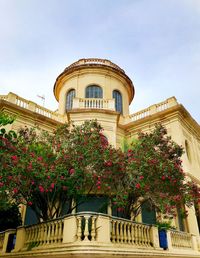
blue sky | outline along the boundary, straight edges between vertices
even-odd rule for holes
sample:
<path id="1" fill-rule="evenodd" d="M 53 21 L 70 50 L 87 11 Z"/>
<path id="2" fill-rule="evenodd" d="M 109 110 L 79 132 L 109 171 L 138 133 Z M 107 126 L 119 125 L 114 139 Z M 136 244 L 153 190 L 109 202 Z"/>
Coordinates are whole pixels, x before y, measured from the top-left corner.
<path id="1" fill-rule="evenodd" d="M 45 107 L 55 110 L 58 106 L 53 94 L 53 87 L 56 77 L 71 63 L 81 58 L 96 57 L 109 59 L 123 68 L 134 83 L 136 94 L 130 109 L 132 113 L 172 96 L 176 96 L 177 100 L 185 106 L 197 122 L 200 122 L 200 0 L 63 0 L 0 0 L 0 94 L 6 94 L 10 91 L 41 104 L 41 100 L 36 96 L 45 94 L 46 100 Z"/>

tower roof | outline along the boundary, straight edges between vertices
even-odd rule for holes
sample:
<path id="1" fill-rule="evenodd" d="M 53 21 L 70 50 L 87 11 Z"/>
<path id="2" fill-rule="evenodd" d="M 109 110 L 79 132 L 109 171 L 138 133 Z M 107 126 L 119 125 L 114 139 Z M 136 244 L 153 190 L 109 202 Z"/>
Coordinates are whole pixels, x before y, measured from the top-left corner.
<path id="1" fill-rule="evenodd" d="M 85 59 L 80 59 L 77 61 L 73 63 L 64 69 L 64 71 L 57 77 L 55 82 L 53 91 L 56 98 L 58 101 L 59 96 L 57 95 L 59 95 L 57 91 L 58 85 L 59 85 L 61 80 L 66 76 L 76 71 L 91 68 L 104 68 L 107 70 L 112 71 L 116 73 L 123 78 L 124 78 L 127 83 L 127 85 L 129 88 L 129 92 L 131 93 L 129 97 L 129 102 L 130 104 L 134 96 L 135 90 L 134 91 L 134 86 L 131 80 L 126 74 L 124 70 L 122 69 L 117 65 L 109 60 L 105 59 L 95 58 L 87 58 Z"/>

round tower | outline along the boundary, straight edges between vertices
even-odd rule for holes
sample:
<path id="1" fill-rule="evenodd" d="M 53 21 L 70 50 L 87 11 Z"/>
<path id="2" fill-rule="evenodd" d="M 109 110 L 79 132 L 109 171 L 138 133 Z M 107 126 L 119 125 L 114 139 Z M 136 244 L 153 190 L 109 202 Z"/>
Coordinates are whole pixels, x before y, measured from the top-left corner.
<path id="1" fill-rule="evenodd" d="M 54 87 L 54 94 L 59 104 L 59 113 L 63 115 L 67 112 L 70 112 L 75 109 L 90 109 L 107 110 L 119 112 L 121 115 L 125 116 L 129 114 L 129 105 L 133 99 L 134 95 L 134 87 L 132 82 L 130 79 L 120 67 L 110 61 L 105 59 L 90 58 L 88 59 L 81 59 L 67 67 L 57 78 Z"/>

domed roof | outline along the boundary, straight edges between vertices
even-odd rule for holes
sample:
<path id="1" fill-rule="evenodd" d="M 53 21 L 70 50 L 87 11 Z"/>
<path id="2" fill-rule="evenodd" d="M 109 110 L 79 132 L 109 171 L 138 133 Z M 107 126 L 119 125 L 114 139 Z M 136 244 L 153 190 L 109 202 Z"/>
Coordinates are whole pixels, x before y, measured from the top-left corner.
<path id="1" fill-rule="evenodd" d="M 56 94 L 56 90 L 57 86 L 62 78 L 71 73 L 78 70 L 90 68 L 104 68 L 108 70 L 111 70 L 119 75 L 125 79 L 125 81 L 126 81 L 131 93 L 130 100 L 129 102 L 131 102 L 134 96 L 135 91 L 134 90 L 134 86 L 131 80 L 126 74 L 124 70 L 120 68 L 120 67 L 109 60 L 105 59 L 95 58 L 83 58 L 85 59 L 80 59 L 77 61 L 73 63 L 64 69 L 64 71 L 58 76 L 54 85 L 54 94 L 57 100 L 58 100 L 58 94 Z"/>

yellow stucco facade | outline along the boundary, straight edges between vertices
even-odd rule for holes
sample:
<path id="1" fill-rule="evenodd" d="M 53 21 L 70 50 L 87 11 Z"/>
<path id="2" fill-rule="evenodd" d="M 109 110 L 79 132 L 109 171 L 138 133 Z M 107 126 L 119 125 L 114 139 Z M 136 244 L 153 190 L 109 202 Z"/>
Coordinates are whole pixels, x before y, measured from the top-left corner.
<path id="1" fill-rule="evenodd" d="M 173 140 L 185 148 L 185 152 L 183 156 L 183 168 L 189 177 L 200 185 L 200 125 L 193 119 L 184 106 L 178 103 L 175 97 L 171 97 L 159 103 L 153 105 L 133 114 L 129 114 L 129 106 L 134 99 L 135 90 L 132 81 L 120 67 L 108 60 L 107 59 L 81 59 L 66 68 L 57 78 L 55 82 L 53 91 L 58 103 L 58 109 L 54 112 L 38 105 L 31 101 L 22 98 L 13 93 L 9 93 L 8 95 L 0 96 L 0 110 L 15 116 L 16 118 L 13 124 L 9 125 L 9 129 L 17 130 L 22 126 L 38 126 L 45 130 L 51 131 L 59 124 L 67 122 L 72 122 L 75 124 L 80 124 L 86 120 L 97 119 L 104 129 L 104 134 L 112 145 L 118 148 L 123 148 L 124 142 L 130 142 L 132 138 L 137 137 L 138 131 L 148 132 L 153 129 L 156 123 L 162 123 L 167 129 Z M 191 235 L 195 235 L 197 240 L 191 240 L 195 250 L 200 249 L 198 219 L 195 213 L 195 209 L 193 206 L 189 211 L 189 217 L 184 221 L 185 227 L 185 231 Z M 102 223 L 105 231 L 99 233 L 100 244 L 106 246 L 109 241 L 109 235 L 105 233 L 113 222 L 107 217 L 98 218 L 98 223 Z M 75 218 L 70 218 L 64 220 L 63 225 L 71 227 L 71 231 L 75 231 L 76 223 Z M 74 242 L 73 236 L 66 235 L 63 238 L 65 242 Z M 183 253 L 183 257 L 190 257 L 191 252 Z M 179 231 L 179 224 L 176 218 L 174 224 Z M 141 257 L 138 253 L 130 257 Z M 155 255 L 158 256 L 163 256 L 162 252 Z M 130 255 L 128 251 L 123 254 Z M 157 235 L 153 235 L 154 241 Z M 96 249 L 92 245 L 91 250 Z M 151 229 L 151 234 L 153 234 L 154 230 Z M 99 248 L 99 241 L 96 250 Z M 22 234 L 22 229 L 18 234 Z M 173 233 L 171 237 L 173 243 Z M 74 250 L 72 245 L 70 250 Z M 195 257 L 200 257 L 194 253 Z M 109 250 L 113 249 L 109 246 Z M 175 252 L 175 256 L 179 254 Z"/>

